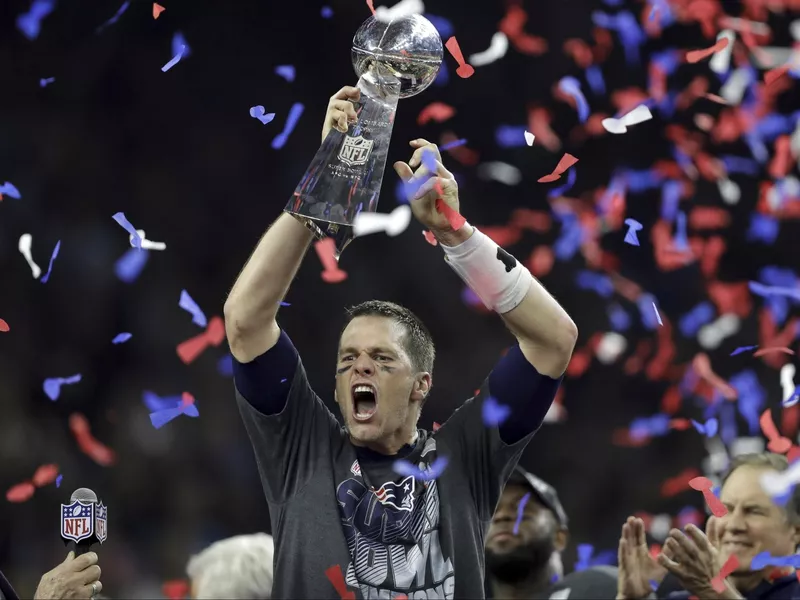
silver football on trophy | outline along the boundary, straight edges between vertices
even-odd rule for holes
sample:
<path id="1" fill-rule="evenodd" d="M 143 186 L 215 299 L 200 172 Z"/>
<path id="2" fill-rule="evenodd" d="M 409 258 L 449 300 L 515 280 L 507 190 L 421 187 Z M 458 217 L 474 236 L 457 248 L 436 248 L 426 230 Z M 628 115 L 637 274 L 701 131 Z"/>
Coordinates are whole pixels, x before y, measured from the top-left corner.
<path id="1" fill-rule="evenodd" d="M 364 22 L 354 36 L 351 53 L 352 64 L 357 75 L 362 76 L 370 67 L 376 61 L 387 67 L 401 82 L 400 98 L 405 98 L 416 95 L 427 88 L 435 79 L 443 59 L 443 46 L 439 33 L 431 22 L 419 14 L 415 14 L 383 22 L 372 16 Z"/>

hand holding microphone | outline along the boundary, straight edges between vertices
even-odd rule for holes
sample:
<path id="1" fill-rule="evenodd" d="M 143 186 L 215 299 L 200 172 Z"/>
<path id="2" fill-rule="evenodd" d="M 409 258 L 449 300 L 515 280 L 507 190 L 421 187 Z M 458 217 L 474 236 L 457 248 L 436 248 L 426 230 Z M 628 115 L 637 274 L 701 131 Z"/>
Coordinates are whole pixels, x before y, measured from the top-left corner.
<path id="1" fill-rule="evenodd" d="M 102 589 L 102 584 L 99 580 L 101 575 L 101 568 L 97 565 L 98 559 L 97 553 L 89 552 L 76 557 L 74 552 L 70 551 L 64 562 L 42 576 L 34 596 L 34 600 L 57 600 L 90 599 L 96 596 Z"/>

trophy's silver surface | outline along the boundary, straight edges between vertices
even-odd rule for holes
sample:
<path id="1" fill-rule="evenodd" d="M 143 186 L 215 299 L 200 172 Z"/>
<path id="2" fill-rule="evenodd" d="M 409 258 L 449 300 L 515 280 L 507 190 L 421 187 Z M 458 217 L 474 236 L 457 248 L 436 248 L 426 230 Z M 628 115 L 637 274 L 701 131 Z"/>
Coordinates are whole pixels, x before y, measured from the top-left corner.
<path id="1" fill-rule="evenodd" d="M 319 240 L 326 237 L 334 238 L 336 259 L 353 238 L 353 221 L 360 211 L 376 212 L 398 98 L 412 96 L 424 90 L 434 81 L 443 57 L 443 46 L 436 28 L 420 14 L 385 22 L 369 17 L 354 35 L 351 55 L 353 66 L 360 78 L 357 85 L 361 93 L 360 101 L 356 104 L 357 122 L 350 126 L 346 134 L 332 128 L 323 142 L 285 209 L 304 222 Z"/>

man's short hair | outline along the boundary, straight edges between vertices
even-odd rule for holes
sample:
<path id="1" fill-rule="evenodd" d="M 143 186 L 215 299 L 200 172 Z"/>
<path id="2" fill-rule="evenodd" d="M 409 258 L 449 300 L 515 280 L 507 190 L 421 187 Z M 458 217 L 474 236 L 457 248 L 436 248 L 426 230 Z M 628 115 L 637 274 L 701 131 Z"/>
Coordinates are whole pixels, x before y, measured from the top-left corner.
<path id="1" fill-rule="evenodd" d="M 240 535 L 216 542 L 191 558 L 187 566 L 187 574 L 192 580 L 196 599 L 222 599 L 267 600 L 272 597 L 274 544 L 272 536 L 263 533 L 248 535 Z"/>
<path id="2" fill-rule="evenodd" d="M 790 464 L 787 458 L 782 455 L 770 452 L 745 454 L 737 456 L 733 459 L 727 472 L 721 481 L 723 486 L 736 469 L 743 466 L 747 466 L 771 469 L 779 472 L 783 472 L 789 469 Z M 793 525 L 800 525 L 800 486 L 795 486 L 792 491 L 788 501 L 784 507 L 786 511 L 789 522 Z"/>
<path id="3" fill-rule="evenodd" d="M 346 327 L 354 318 L 364 316 L 381 316 L 391 319 L 405 328 L 406 334 L 404 341 L 404 348 L 410 359 L 415 371 L 432 373 L 435 356 L 435 347 L 430 332 L 418 317 L 408 309 L 402 306 L 388 301 L 370 300 L 346 309 L 347 319 L 340 335 Z"/>

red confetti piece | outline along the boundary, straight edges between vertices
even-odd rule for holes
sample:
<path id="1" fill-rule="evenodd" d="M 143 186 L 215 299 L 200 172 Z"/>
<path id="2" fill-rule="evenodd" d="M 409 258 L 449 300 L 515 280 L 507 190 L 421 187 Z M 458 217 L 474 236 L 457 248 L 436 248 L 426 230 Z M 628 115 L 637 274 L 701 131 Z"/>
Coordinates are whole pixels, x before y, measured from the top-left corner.
<path id="1" fill-rule="evenodd" d="M 560 160 L 553 172 L 538 179 L 538 182 L 543 183 L 552 182 L 560 179 L 561 175 L 568 170 L 568 169 L 580 160 L 568 153 L 565 153 Z"/>
<path id="2" fill-rule="evenodd" d="M 766 86 L 770 86 L 785 75 L 790 69 L 790 64 L 786 64 L 779 67 L 772 69 L 768 71 L 764 74 L 764 81 Z"/>
<path id="3" fill-rule="evenodd" d="M 465 218 L 440 198 L 437 198 L 435 205 L 438 212 L 444 214 L 454 232 L 462 228 L 466 222 Z"/>
<path id="4" fill-rule="evenodd" d="M 515 244 L 522 238 L 522 230 L 512 225 L 508 225 L 506 226 L 479 226 L 480 231 L 482 232 L 499 246 L 504 247 L 510 246 Z"/>
<path id="5" fill-rule="evenodd" d="M 753 357 L 759 357 L 769 353 L 776 352 L 781 352 L 790 355 L 795 355 L 794 351 L 788 348 L 784 347 L 772 347 L 760 349 L 753 353 Z"/>
<path id="6" fill-rule="evenodd" d="M 727 400 L 735 400 L 739 397 L 737 391 L 720 377 L 714 373 L 711 367 L 709 357 L 703 353 L 696 355 L 692 362 L 692 366 L 699 376 L 705 380 L 720 392 Z"/>
<path id="7" fill-rule="evenodd" d="M 9 332 L 10 328 L 8 324 L 5 320 L 1 319 L 0 320 L 0 332 Z"/>
<path id="8" fill-rule="evenodd" d="M 219 346 L 225 337 L 225 332 L 224 323 L 221 317 L 215 316 L 209 322 L 205 332 L 187 340 L 178 345 L 176 351 L 181 360 L 186 364 L 190 364 L 206 349 L 210 346 Z"/>
<path id="9" fill-rule="evenodd" d="M 434 102 L 422 109 L 417 118 L 418 125 L 424 125 L 433 120 L 437 122 L 443 122 L 455 116 L 456 110 L 451 106 L 441 102 Z"/>
<path id="10" fill-rule="evenodd" d="M 728 101 L 724 98 L 718 95 L 710 93 L 706 93 L 702 95 L 707 99 L 713 102 L 724 105 L 729 105 Z"/>
<path id="11" fill-rule="evenodd" d="M 719 517 L 725 516 L 728 512 L 727 508 L 723 504 L 720 499 L 716 497 L 712 491 L 713 484 L 707 477 L 696 477 L 688 482 L 690 487 L 695 490 L 701 491 L 708 506 L 714 516 Z"/>
<path id="12" fill-rule="evenodd" d="M 433 424 L 432 428 L 433 432 L 435 432 L 439 430 L 441 426 L 439 423 L 434 421 Z"/>
<path id="13" fill-rule="evenodd" d="M 723 593 L 726 587 L 724 580 L 736 570 L 739 565 L 739 561 L 735 554 L 731 554 L 722 567 L 719 573 L 712 580 L 712 586 L 717 593 Z"/>
<path id="14" fill-rule="evenodd" d="M 20 503 L 25 502 L 33 496 L 35 492 L 35 486 L 30 482 L 24 482 L 14 486 L 7 491 L 6 498 L 9 502 L 16 503 Z"/>
<path id="15" fill-rule="evenodd" d="M 528 266 L 534 276 L 540 278 L 548 274 L 552 269 L 555 259 L 553 251 L 550 247 L 542 245 L 535 248 L 529 257 Z"/>
<path id="16" fill-rule="evenodd" d="M 791 150 L 791 140 L 789 135 L 780 135 L 775 142 L 775 154 L 769 166 L 768 170 L 771 176 L 775 179 L 780 179 L 786 176 L 793 166 L 793 162 Z"/>
<path id="17" fill-rule="evenodd" d="M 463 78 L 468 78 L 474 74 L 474 68 L 465 62 L 462 52 L 454 35 L 447 40 L 446 44 L 445 44 L 448 50 L 458 62 L 459 66 L 456 71 L 459 76 Z"/>
<path id="18" fill-rule="evenodd" d="M 327 238 L 315 242 L 315 249 L 320 260 L 323 265 L 324 270 L 321 274 L 322 279 L 327 283 L 338 283 L 347 279 L 348 275 L 345 271 L 339 268 L 337 260 L 334 253 L 335 249 L 335 241 L 331 238 Z"/>
<path id="19" fill-rule="evenodd" d="M 170 600 L 182 600 L 189 596 L 190 590 L 189 583 L 185 580 L 172 580 L 163 583 L 162 588 L 162 594 Z"/>
<path id="20" fill-rule="evenodd" d="M 79 413 L 73 413 L 69 418 L 69 427 L 75 438 L 81 451 L 91 458 L 98 464 L 102 466 L 109 466 L 113 464 L 116 458 L 114 452 L 106 446 L 94 438 L 91 433 L 88 421 L 85 416 Z"/>
<path id="21" fill-rule="evenodd" d="M 162 6 L 157 3 L 153 3 L 152 13 L 154 19 L 158 19 L 158 18 L 163 11 L 166 10 L 165 7 Z"/>
<path id="22" fill-rule="evenodd" d="M 35 486 L 40 488 L 55 482 L 59 472 L 58 464 L 47 464 L 39 467 L 34 474 L 32 482 Z"/>
<path id="23" fill-rule="evenodd" d="M 376 17 L 376 13 L 373 0 L 366 0 L 366 3 L 371 12 L 374 18 L 375 15 Z"/>
<path id="24" fill-rule="evenodd" d="M 672 497 L 684 491 L 689 488 L 689 481 L 700 475 L 699 472 L 696 468 L 690 468 L 678 475 L 665 481 L 661 487 L 661 495 L 665 497 Z"/>
<path id="25" fill-rule="evenodd" d="M 762 431 L 769 441 L 767 445 L 768 450 L 777 454 L 786 454 L 792 448 L 792 442 L 788 438 L 781 436 L 774 422 L 771 412 L 768 408 L 762 414 L 760 418 L 760 424 Z"/>
<path id="26" fill-rule="evenodd" d="M 692 427 L 692 423 L 688 419 L 682 418 L 672 419 L 669 424 L 671 429 L 682 431 L 686 430 Z"/>
<path id="27" fill-rule="evenodd" d="M 437 246 L 438 242 L 435 237 L 433 233 L 429 231 L 426 231 L 422 232 L 424 237 L 427 242 L 433 246 Z"/>
<path id="28" fill-rule="evenodd" d="M 335 565 L 328 568 L 325 573 L 329 580 L 332 584 L 342 600 L 355 600 L 355 592 L 348 590 L 345 582 L 343 573 L 340 565 Z"/>

